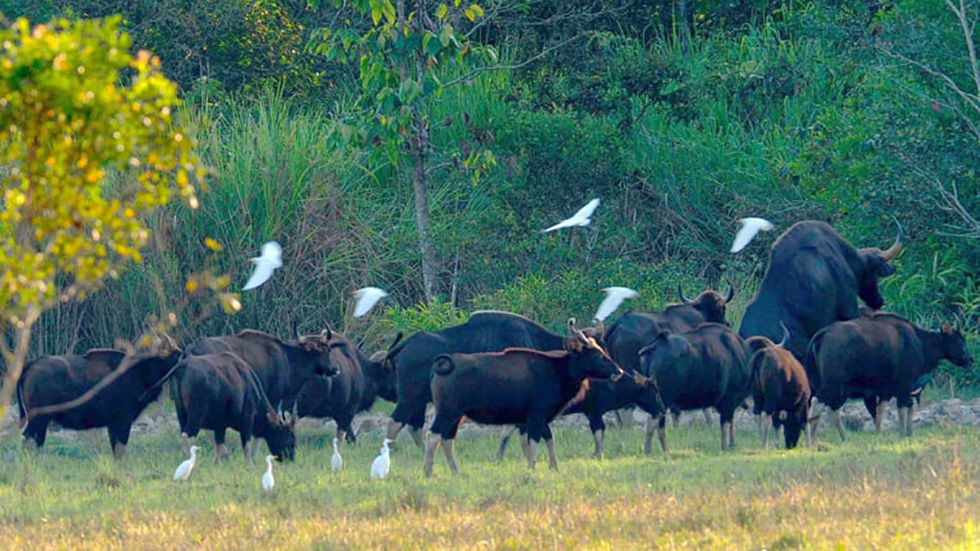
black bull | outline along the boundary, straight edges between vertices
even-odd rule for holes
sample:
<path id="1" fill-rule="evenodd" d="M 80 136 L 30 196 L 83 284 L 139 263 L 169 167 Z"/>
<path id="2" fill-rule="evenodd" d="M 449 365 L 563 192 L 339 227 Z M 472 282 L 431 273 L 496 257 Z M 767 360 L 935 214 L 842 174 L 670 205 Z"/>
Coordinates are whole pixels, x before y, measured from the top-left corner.
<path id="1" fill-rule="evenodd" d="M 398 402 L 389 422 L 387 437 L 393 441 L 405 425 L 410 426 L 416 443 L 422 445 L 421 434 L 427 404 L 432 401 L 430 386 L 431 365 L 439 354 L 494 352 L 513 347 L 544 351 L 561 350 L 564 346 L 565 338 L 522 316 L 504 312 L 475 312 L 466 323 L 437 331 L 416 333 L 390 352 L 385 362 L 395 370 Z"/>
<path id="2" fill-rule="evenodd" d="M 758 292 L 748 306 L 739 328 L 740 337 L 763 336 L 777 342 L 783 334 L 779 322 L 785 323 L 791 335 L 785 346 L 801 361 L 805 358 L 807 344 L 815 333 L 834 322 L 860 317 L 858 298 L 874 309 L 882 308 L 883 300 L 878 287 L 879 280 L 896 272 L 889 263 L 903 247 L 903 231 L 899 224 L 896 242 L 885 251 L 875 248 L 856 249 L 828 224 L 816 221 L 804 221 L 796 224 L 779 237 L 771 249 L 769 266 Z"/>

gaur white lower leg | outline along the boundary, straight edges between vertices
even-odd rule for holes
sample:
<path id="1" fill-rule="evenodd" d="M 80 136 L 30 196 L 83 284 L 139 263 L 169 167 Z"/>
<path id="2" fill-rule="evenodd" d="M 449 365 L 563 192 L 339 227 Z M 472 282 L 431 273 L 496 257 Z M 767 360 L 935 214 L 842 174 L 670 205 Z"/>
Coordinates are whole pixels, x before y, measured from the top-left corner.
<path id="1" fill-rule="evenodd" d="M 834 424 L 837 429 L 842 441 L 846 442 L 847 440 L 846 433 L 841 416 L 839 410 L 831 410 L 831 418 Z"/>
<path id="2" fill-rule="evenodd" d="M 760 429 L 762 436 L 762 445 L 763 449 L 768 449 L 770 430 L 772 422 L 772 417 L 766 413 L 760 414 Z"/>
<path id="3" fill-rule="evenodd" d="M 442 448 L 445 455 L 451 471 L 453 475 L 459 475 L 459 469 L 454 456 L 454 439 L 442 439 Z"/>
<path id="4" fill-rule="evenodd" d="M 425 451 L 424 468 L 424 473 L 427 478 L 432 476 L 434 463 L 434 458 L 436 450 L 439 445 L 441 438 L 437 433 L 429 433 L 428 440 Z"/>
<path id="5" fill-rule="evenodd" d="M 558 471 L 558 461 L 554 441 L 553 437 L 549 439 L 545 440 L 549 455 L 549 467 L 553 470 Z"/>

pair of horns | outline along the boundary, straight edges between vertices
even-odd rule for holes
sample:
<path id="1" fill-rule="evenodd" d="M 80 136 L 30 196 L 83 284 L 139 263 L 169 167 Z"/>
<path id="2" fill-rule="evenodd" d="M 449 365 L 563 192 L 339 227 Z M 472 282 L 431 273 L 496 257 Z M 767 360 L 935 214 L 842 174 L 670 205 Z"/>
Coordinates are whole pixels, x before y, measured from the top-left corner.
<path id="1" fill-rule="evenodd" d="M 731 284 L 730 280 L 726 280 L 730 286 L 729 291 L 727 295 L 724 299 L 726 303 L 730 302 L 735 296 L 735 287 Z M 685 303 L 690 304 L 692 301 L 692 299 L 688 299 L 684 294 L 683 289 L 681 284 L 679 283 L 677 288 L 680 299 Z"/>

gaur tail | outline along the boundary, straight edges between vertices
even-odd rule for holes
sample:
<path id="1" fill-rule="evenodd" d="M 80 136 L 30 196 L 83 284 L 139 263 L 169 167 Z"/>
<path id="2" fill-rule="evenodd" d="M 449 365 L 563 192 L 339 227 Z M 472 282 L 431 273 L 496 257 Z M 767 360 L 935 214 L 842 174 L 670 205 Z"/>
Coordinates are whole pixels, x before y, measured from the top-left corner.
<path id="1" fill-rule="evenodd" d="M 165 382 L 170 396 L 175 405 L 179 413 L 184 407 L 181 396 L 180 387 L 186 368 L 186 360 L 188 356 L 184 355 L 178 361 Z"/>
<path id="2" fill-rule="evenodd" d="M 26 408 L 23 395 L 23 387 L 26 370 L 25 368 L 20 375 L 16 384 L 16 389 L 18 406 L 19 420 L 19 426 L 22 430 L 26 426 L 27 420 Z"/>
<path id="3" fill-rule="evenodd" d="M 446 354 L 443 354 L 436 357 L 432 368 L 434 374 L 445 375 L 452 373 L 455 368 L 454 362 L 450 356 Z"/>
<path id="4" fill-rule="evenodd" d="M 809 342 L 804 360 L 804 368 L 810 383 L 811 388 L 816 393 L 816 389 L 820 388 L 819 371 L 817 364 L 816 356 L 819 348 L 826 333 L 826 327 L 816 333 Z"/>

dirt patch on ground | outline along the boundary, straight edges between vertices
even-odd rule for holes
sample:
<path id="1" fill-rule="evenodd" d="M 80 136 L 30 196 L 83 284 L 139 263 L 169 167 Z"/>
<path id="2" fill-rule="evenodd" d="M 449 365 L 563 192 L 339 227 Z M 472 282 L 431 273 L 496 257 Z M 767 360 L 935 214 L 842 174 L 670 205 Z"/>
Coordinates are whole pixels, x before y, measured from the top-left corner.
<path id="1" fill-rule="evenodd" d="M 958 399 L 932 400 L 923 399 L 921 407 L 916 407 L 913 418 L 915 426 L 980 426 L 980 399 L 966 401 Z M 179 432 L 177 418 L 167 404 L 161 402 L 152 406 L 135 423 L 132 430 L 134 435 L 147 434 L 158 434 L 166 431 Z M 846 429 L 853 431 L 874 431 L 874 423 L 861 402 L 849 402 L 840 410 Z M 354 429 L 357 434 L 375 437 L 384 434 L 389 415 L 378 412 L 360 414 L 355 420 Z M 15 434 L 20 431 L 16 407 L 11 407 L 0 419 L 0 436 Z M 554 422 L 552 427 L 588 430 L 588 423 L 584 415 L 577 414 L 562 417 Z M 319 430 L 336 431 L 335 422 L 308 418 L 299 421 L 298 427 L 300 431 Z M 735 418 L 736 429 L 746 431 L 757 431 L 756 419 L 747 410 L 737 410 Z M 460 427 L 460 434 L 499 434 L 502 428 L 467 422 Z M 678 426 L 703 425 L 706 421 L 701 411 L 682 412 Z M 887 410 L 883 422 L 883 430 L 897 430 L 897 412 L 893 402 Z M 632 416 L 632 425 L 639 430 L 646 424 L 647 414 L 636 408 Z M 73 441 L 78 439 L 74 432 L 52 425 L 50 433 Z M 820 432 L 834 431 L 825 415 L 821 422 Z M 709 409 L 710 424 L 718 423 L 718 414 Z M 607 424 L 616 425 L 614 414 L 608 413 L 605 418 Z M 434 410 L 430 405 L 427 415 L 427 423 L 431 422 Z"/>

